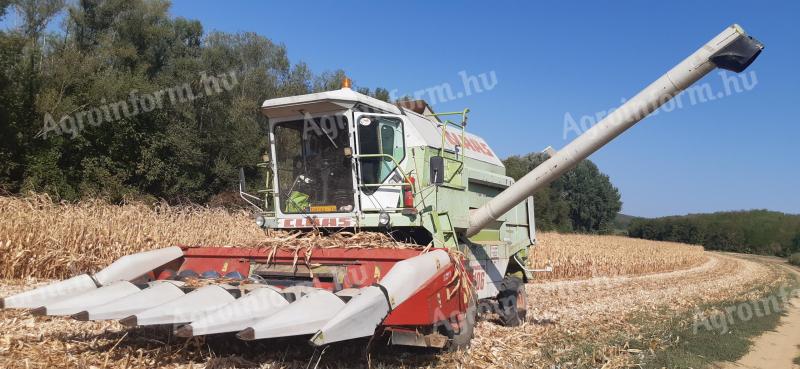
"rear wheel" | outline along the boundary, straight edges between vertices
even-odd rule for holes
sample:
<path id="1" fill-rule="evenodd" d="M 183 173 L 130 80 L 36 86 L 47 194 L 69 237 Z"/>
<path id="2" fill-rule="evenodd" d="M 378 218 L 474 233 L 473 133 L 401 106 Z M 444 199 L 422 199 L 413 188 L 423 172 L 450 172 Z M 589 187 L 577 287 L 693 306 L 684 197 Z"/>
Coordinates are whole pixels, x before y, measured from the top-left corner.
<path id="1" fill-rule="evenodd" d="M 512 276 L 506 276 L 501 285 L 501 290 L 497 297 L 498 305 L 498 314 L 501 321 L 505 326 L 519 326 L 525 321 L 527 314 L 527 295 L 525 289 L 524 282 L 519 278 Z"/>

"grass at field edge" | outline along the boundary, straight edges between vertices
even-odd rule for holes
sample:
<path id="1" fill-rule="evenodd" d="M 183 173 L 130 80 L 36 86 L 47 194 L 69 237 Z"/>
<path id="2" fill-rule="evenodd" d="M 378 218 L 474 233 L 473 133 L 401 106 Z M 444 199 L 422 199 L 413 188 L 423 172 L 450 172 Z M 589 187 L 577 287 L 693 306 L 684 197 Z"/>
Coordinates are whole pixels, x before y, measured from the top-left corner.
<path id="1" fill-rule="evenodd" d="M 781 312 L 766 314 L 760 317 L 755 313 L 751 319 L 741 319 L 738 312 L 706 321 L 696 320 L 694 312 L 690 312 L 674 318 L 642 335 L 646 339 L 641 339 L 637 342 L 630 342 L 631 347 L 642 348 L 643 352 L 651 352 L 643 357 L 642 368 L 666 369 L 681 368 L 706 368 L 717 362 L 734 362 L 746 355 L 752 344 L 751 339 L 776 328 L 784 314 L 783 305 Z M 700 307 L 700 311 L 718 310 L 723 312 L 727 308 L 748 305 L 756 310 L 758 306 L 763 306 L 761 299 L 779 295 L 781 287 L 777 287 L 753 300 L 733 300 L 716 303 Z M 800 281 L 795 277 L 790 279 L 790 284 L 783 287 L 790 291 L 800 287 Z M 667 345 L 651 351 L 647 349 L 649 344 L 656 340 L 669 343 Z M 800 361 L 799 357 L 795 362 Z"/>
<path id="2" fill-rule="evenodd" d="M 777 327 L 783 314 L 783 307 L 777 312 L 758 317 L 754 313 L 752 319 L 741 320 L 735 311 L 727 324 L 717 329 L 718 325 L 697 323 L 696 313 L 706 311 L 725 311 L 725 307 L 737 307 L 747 304 L 752 307 L 766 297 L 779 296 L 781 286 L 790 291 L 800 287 L 800 280 L 791 276 L 788 283 L 768 290 L 755 289 L 750 292 L 758 292 L 752 300 L 742 299 L 734 299 L 698 306 L 696 310 L 684 312 L 677 314 L 665 309 L 630 316 L 626 320 L 629 324 L 639 328 L 634 338 L 630 333 L 621 332 L 611 337 L 604 337 L 600 334 L 571 341 L 571 349 L 559 352 L 555 367 L 572 369 L 592 368 L 607 364 L 608 360 L 616 361 L 622 356 L 628 356 L 628 360 L 620 360 L 613 364 L 626 363 L 644 369 L 713 368 L 712 364 L 728 361 L 733 362 L 744 356 L 749 350 L 752 344 L 751 339 Z M 617 364 L 610 367 L 623 367 Z"/>

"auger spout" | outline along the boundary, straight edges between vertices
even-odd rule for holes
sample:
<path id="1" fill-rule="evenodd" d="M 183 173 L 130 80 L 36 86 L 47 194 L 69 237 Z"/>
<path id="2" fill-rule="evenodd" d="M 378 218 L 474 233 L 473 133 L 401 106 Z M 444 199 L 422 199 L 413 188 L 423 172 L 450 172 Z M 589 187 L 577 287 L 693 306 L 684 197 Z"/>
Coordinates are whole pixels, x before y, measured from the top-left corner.
<path id="1" fill-rule="evenodd" d="M 726 29 L 616 110 L 523 177 L 519 181 L 496 196 L 479 208 L 472 211 L 470 215 L 470 225 L 465 233 L 469 238 L 523 201 L 537 190 L 555 179 L 644 118 L 717 67 L 739 73 L 743 71 L 753 62 L 763 49 L 763 44 L 747 35 L 739 25 L 734 24 Z"/>

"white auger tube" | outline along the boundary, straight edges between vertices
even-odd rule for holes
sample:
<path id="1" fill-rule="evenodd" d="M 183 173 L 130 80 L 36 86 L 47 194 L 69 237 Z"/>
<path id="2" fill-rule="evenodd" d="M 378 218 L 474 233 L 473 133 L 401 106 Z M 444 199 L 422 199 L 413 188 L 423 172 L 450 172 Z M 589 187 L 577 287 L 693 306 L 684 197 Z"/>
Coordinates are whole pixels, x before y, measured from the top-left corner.
<path id="1" fill-rule="evenodd" d="M 717 67 L 739 73 L 751 64 L 764 48 L 762 44 L 746 34 L 740 26 L 734 24 L 726 29 L 616 110 L 523 177 L 516 183 L 470 214 L 470 225 L 465 233 L 467 237 L 472 236 L 530 196 L 538 189 L 552 181 L 641 120 L 655 110 Z"/>
<path id="2" fill-rule="evenodd" d="M 142 252 L 122 257 L 92 276 L 84 274 L 15 295 L 0 299 L 0 308 L 36 308 L 71 298 L 103 286 L 107 286 L 118 281 L 130 281 L 142 276 L 155 269 L 183 256 L 183 252 L 179 246 Z"/>
<path id="3" fill-rule="evenodd" d="M 449 254 L 443 250 L 436 250 L 431 252 L 419 255 L 396 263 L 377 285 L 363 288 L 360 293 L 352 298 L 339 313 L 334 316 L 311 338 L 311 342 L 317 346 L 350 339 L 372 336 L 391 310 L 403 303 L 435 276 L 441 269 L 450 265 L 451 261 Z"/>

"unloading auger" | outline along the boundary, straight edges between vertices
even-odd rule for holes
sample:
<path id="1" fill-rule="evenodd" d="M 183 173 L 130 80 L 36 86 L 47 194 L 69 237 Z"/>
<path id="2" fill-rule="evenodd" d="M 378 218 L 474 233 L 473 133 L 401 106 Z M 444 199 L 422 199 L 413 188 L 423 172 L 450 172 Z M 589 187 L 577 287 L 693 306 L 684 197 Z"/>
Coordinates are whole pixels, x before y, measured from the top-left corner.
<path id="1" fill-rule="evenodd" d="M 337 232 L 381 232 L 418 247 L 330 248 L 171 247 L 125 256 L 95 274 L 84 274 L 0 300 L 0 307 L 26 309 L 37 315 L 70 316 L 79 320 L 117 320 L 126 325 L 175 325 L 175 335 L 186 337 L 232 332 L 243 341 L 307 335 L 314 346 L 376 335 L 388 338 L 390 344 L 462 349 L 470 342 L 476 314 L 489 311 L 497 313 L 504 325 L 519 325 L 525 320 L 527 302 L 523 283 L 532 278 L 525 259 L 535 240 L 532 193 L 571 168 L 714 69 L 743 72 L 761 52 L 764 46 L 733 24 L 560 151 L 515 183 L 505 175 L 504 165 L 482 138 L 466 132 L 468 111 L 435 114 L 424 101 L 403 101 L 392 104 L 352 91 L 347 80 L 341 90 L 266 100 L 260 109 L 269 119 L 269 148 L 259 165 L 267 180 L 257 195 L 247 194 L 242 171 L 240 195 L 257 209 L 256 223 L 259 227 L 330 235 Z"/>

